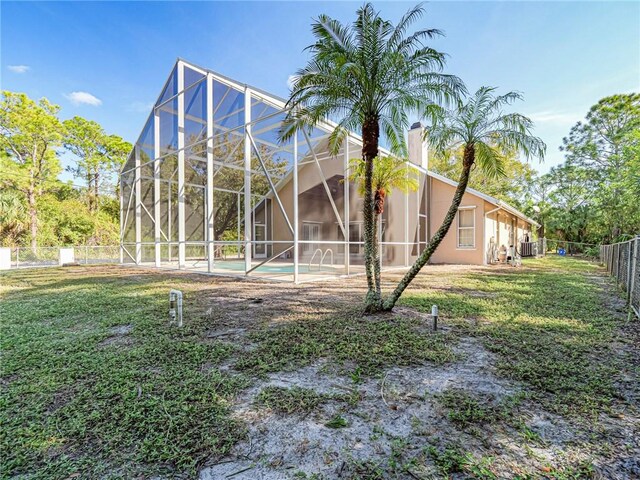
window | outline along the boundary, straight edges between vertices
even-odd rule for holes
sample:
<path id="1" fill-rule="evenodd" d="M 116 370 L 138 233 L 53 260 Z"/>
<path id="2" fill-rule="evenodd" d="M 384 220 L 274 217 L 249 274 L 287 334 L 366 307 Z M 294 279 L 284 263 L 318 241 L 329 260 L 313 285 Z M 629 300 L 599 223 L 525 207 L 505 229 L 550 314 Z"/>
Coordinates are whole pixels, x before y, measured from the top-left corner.
<path id="1" fill-rule="evenodd" d="M 475 248 L 475 207 L 463 207 L 458 210 L 457 239 L 457 248 L 468 248 L 472 249 Z"/>
<path id="2" fill-rule="evenodd" d="M 309 242 L 315 242 L 319 240 L 320 234 L 320 223 L 313 223 L 303 222 L 302 229 L 302 241 Z M 317 243 L 302 243 L 301 246 L 302 254 L 313 253 L 318 246 Z"/>

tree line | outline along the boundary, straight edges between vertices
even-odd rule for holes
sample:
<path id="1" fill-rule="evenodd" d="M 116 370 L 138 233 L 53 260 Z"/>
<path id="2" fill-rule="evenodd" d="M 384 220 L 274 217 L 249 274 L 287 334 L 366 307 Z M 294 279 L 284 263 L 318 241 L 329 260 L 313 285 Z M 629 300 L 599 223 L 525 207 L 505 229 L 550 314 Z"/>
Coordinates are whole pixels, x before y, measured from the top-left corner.
<path id="1" fill-rule="evenodd" d="M 59 119 L 60 107 L 43 98 L 36 101 L 23 94 L 3 90 L 0 105 L 0 246 L 30 246 L 34 251 L 40 246 L 75 244 L 116 244 L 119 240 L 119 208 L 116 175 L 133 147 L 117 135 L 107 134 L 98 123 L 78 116 L 65 120 Z M 78 183 L 60 181 L 59 176 L 62 171 L 61 158 L 65 154 L 71 154 L 73 161 L 67 170 Z"/>
<path id="2" fill-rule="evenodd" d="M 539 174 L 531 164 L 521 161 L 515 152 L 503 152 L 503 172 L 497 176 L 490 176 L 482 169 L 474 169 L 470 177 L 469 186 L 513 205 L 541 224 L 537 236 L 561 241 L 576 242 L 593 245 L 622 241 L 640 233 L 640 93 L 614 95 L 603 98 L 590 108 L 584 120 L 575 124 L 564 138 L 560 150 L 564 152 L 565 160 L 544 174 Z M 458 148 L 430 158 L 430 170 L 454 179 L 462 161 L 462 151 Z"/>
<path id="3" fill-rule="evenodd" d="M 594 244 L 618 242 L 640 234 L 640 93 L 609 95 L 591 107 L 584 120 L 575 124 L 564 139 L 561 149 L 565 155 L 565 162 L 551 169 L 547 174 L 536 177 L 524 206 L 527 210 L 541 224 L 540 235 L 554 239 Z"/>

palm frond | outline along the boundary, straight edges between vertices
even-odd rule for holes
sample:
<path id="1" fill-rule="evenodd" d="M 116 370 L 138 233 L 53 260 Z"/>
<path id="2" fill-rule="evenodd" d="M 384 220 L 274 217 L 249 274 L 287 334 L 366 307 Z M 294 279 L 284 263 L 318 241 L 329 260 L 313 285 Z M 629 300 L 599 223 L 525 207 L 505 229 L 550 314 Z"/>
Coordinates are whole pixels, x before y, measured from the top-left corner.
<path id="1" fill-rule="evenodd" d="M 462 145 L 472 149 L 475 154 L 475 163 L 492 178 L 504 174 L 504 152 L 517 152 L 523 154 L 527 159 L 535 157 L 543 159 L 546 149 L 544 142 L 532 134 L 534 123 L 527 117 L 518 113 L 503 113 L 501 108 L 523 98 L 520 92 L 509 92 L 503 95 L 495 95 L 496 88 L 484 86 L 480 88 L 462 104 L 440 116 L 426 132 L 426 137 L 437 152 L 442 153 Z"/>
<path id="2" fill-rule="evenodd" d="M 505 160 L 504 156 L 499 149 L 484 142 L 478 142 L 474 144 L 476 161 L 478 165 L 489 178 L 497 178 L 505 176 Z"/>
<path id="3" fill-rule="evenodd" d="M 447 55 L 426 45 L 427 40 L 443 34 L 438 29 L 422 29 L 409 34 L 409 28 L 425 13 L 422 5 L 413 6 L 395 25 L 381 17 L 370 2 L 358 8 L 355 20 L 348 25 L 326 15 L 320 15 L 311 26 L 315 41 L 306 49 L 312 54 L 309 63 L 294 74 L 289 98 L 286 105 L 288 111 L 279 133 L 279 141 L 287 141 L 300 129 L 313 128 L 325 119 L 331 119 L 342 129 L 350 128 L 356 130 L 364 125 L 365 119 L 376 119 L 380 130 L 395 153 L 406 154 L 404 131 L 408 126 L 408 113 L 435 118 L 438 106 L 448 106 L 458 104 L 460 95 L 467 92 L 460 78 L 442 73 Z M 335 151 L 344 137 L 344 131 L 338 130 L 330 134 L 330 148 Z"/>
<path id="4" fill-rule="evenodd" d="M 383 156 L 374 158 L 372 190 L 384 189 L 389 196 L 395 190 L 399 190 L 404 193 L 418 190 L 419 186 L 419 174 L 417 170 L 409 165 L 405 160 L 394 157 Z M 365 191 L 364 183 L 365 163 L 362 159 L 354 158 L 349 162 L 349 180 L 355 182 L 357 186 L 359 194 L 364 195 Z"/>

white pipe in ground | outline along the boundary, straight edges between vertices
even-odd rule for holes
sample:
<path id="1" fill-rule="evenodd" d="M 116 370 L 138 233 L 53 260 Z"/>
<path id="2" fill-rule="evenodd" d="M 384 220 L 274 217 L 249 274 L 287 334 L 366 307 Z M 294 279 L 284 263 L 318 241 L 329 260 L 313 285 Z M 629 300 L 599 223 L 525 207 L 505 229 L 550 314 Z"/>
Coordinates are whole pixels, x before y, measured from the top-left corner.
<path id="1" fill-rule="evenodd" d="M 436 331 L 437 331 L 438 316 L 439 315 L 438 311 L 438 307 L 437 305 L 433 305 L 432 308 L 432 312 L 433 330 Z"/>
<path id="2" fill-rule="evenodd" d="M 170 304 L 169 315 L 172 323 L 176 321 L 177 316 L 177 323 L 178 327 L 183 327 L 183 317 L 182 313 L 183 299 L 183 295 L 181 291 L 173 289 L 171 289 L 169 293 L 169 300 Z"/>

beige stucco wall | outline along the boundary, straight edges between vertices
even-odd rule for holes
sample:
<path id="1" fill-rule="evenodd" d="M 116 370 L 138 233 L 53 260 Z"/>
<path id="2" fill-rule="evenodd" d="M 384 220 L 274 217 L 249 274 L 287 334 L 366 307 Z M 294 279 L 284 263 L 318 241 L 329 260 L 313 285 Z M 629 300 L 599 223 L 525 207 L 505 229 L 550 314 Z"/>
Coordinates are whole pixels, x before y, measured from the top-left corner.
<path id="1" fill-rule="evenodd" d="M 415 244 L 406 248 L 400 245 L 389 245 L 384 247 L 383 266 L 399 266 L 412 263 L 425 245 L 426 225 L 420 230 L 419 225 L 418 211 L 427 212 L 427 202 L 431 201 L 428 224 L 430 236 L 439 228 L 450 205 L 456 188 L 435 178 L 429 177 L 429 197 L 423 176 L 421 180 L 420 190 L 407 195 L 397 191 L 388 196 L 383 217 L 385 224 L 384 242 L 405 242 L 405 235 L 409 235 L 407 241 Z M 473 207 L 475 223 L 475 246 L 471 248 L 457 248 L 457 217 L 440 245 L 432 257 L 431 263 L 470 264 L 482 264 L 488 261 L 488 251 L 492 236 L 498 248 L 504 244 L 507 248 L 512 242 L 511 230 L 513 225 L 516 242 L 523 238 L 525 231 L 531 231 L 531 225 L 503 209 L 489 214 L 496 206 L 469 192 L 463 196 L 461 207 Z M 321 184 L 321 180 L 316 163 L 307 163 L 299 168 L 299 215 L 300 239 L 304 222 L 316 222 L 320 224 L 320 243 L 341 240 L 334 212 Z M 292 242 L 293 237 L 277 204 L 274 200 L 272 206 L 273 228 L 270 232 L 274 241 Z M 362 200 L 354 185 L 350 184 L 349 216 L 351 224 L 362 223 Z M 344 163 L 341 157 L 321 161 L 324 177 L 328 180 L 336 176 L 344 177 Z M 293 185 L 290 179 L 279 188 L 279 195 L 289 218 L 293 224 Z M 344 215 L 343 182 L 333 186 L 338 190 L 332 194 L 341 219 Z M 344 254 L 344 248 L 328 244 L 319 246 L 324 249 L 331 248 L 338 257 Z M 277 253 L 287 248 L 292 243 L 273 246 L 273 252 Z M 321 189 L 315 191 L 320 193 L 312 198 L 304 194 L 319 185 Z M 353 257 L 352 264 L 359 263 L 360 258 Z"/>
<path id="2" fill-rule="evenodd" d="M 457 248 L 457 216 L 445 237 L 432 256 L 431 263 L 470 264 L 483 264 L 483 230 L 484 200 L 467 192 L 462 199 L 460 207 L 474 207 L 475 231 L 475 248 Z M 430 208 L 430 227 L 432 236 L 440 226 L 451 204 L 455 191 L 455 187 L 431 177 Z"/>
<path id="3" fill-rule="evenodd" d="M 331 242 L 342 240 L 334 211 L 323 187 L 317 165 L 313 162 L 300 165 L 298 176 L 299 187 L 298 216 L 301 240 L 303 223 L 307 222 L 320 224 L 320 249 L 332 248 L 336 256 L 343 255 L 344 249 L 335 245 L 326 244 L 322 245 L 322 241 Z M 384 227 L 383 242 L 395 243 L 418 242 L 418 209 L 426 209 L 426 204 L 422 199 L 424 189 L 422 185 L 419 191 L 406 194 L 396 191 L 387 196 L 383 215 Z M 335 190 L 331 194 L 341 219 L 344 217 L 344 159 L 340 156 L 320 161 L 324 178 L 328 181 L 337 176 L 341 178 L 340 183 L 331 185 Z M 405 265 L 407 261 L 412 262 L 418 254 L 418 246 L 384 245 L 382 258 L 383 266 L 398 266 Z M 272 205 L 273 225 L 273 240 L 290 242 L 294 239 L 274 198 Z M 349 221 L 353 226 L 363 221 L 362 208 L 362 200 L 354 184 L 350 182 L 349 191 Z M 293 224 L 293 183 L 290 177 L 277 191 L 289 219 Z M 291 244 L 274 244 L 273 249 L 274 253 L 278 253 L 286 249 Z M 352 255 L 352 263 L 359 263 L 360 255 Z M 308 194 L 312 188 L 317 194 L 312 198 Z M 424 243 L 424 232 L 421 239 Z"/>

